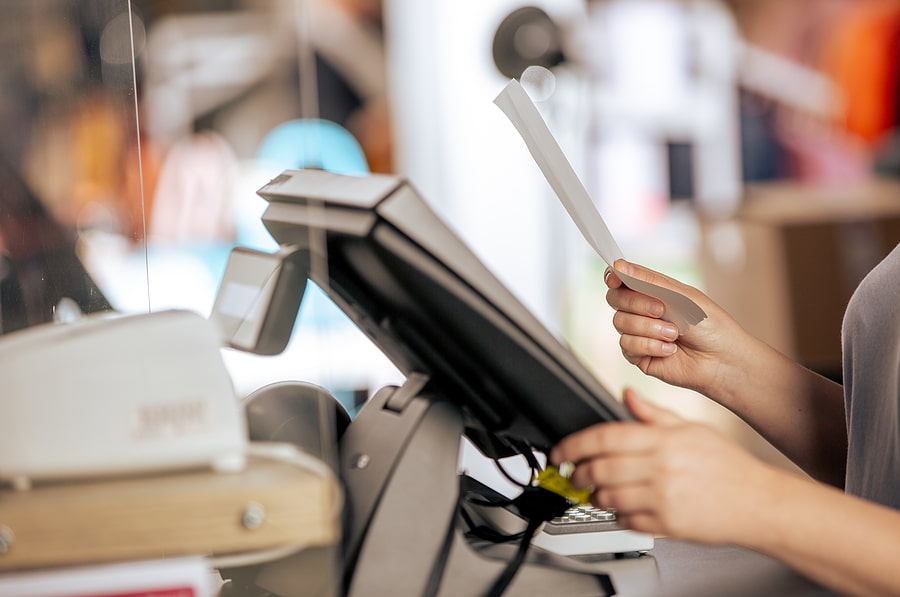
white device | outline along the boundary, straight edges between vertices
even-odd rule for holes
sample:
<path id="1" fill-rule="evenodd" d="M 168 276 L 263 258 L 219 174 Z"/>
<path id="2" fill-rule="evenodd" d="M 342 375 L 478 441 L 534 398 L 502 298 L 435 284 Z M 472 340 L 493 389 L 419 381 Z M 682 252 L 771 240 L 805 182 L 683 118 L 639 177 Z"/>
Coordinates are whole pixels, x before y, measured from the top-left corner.
<path id="1" fill-rule="evenodd" d="M 239 470 L 244 466 L 247 438 L 246 423 L 220 352 L 220 343 L 216 329 L 206 318 L 188 311 L 174 310 L 138 315 L 92 315 L 70 323 L 47 324 L 16 332 L 0 339 L 0 480 L 8 480 L 18 489 L 29 489 L 32 481 L 125 474 L 211 466 L 217 470 Z"/>
<path id="2" fill-rule="evenodd" d="M 584 520 L 545 525 L 541 532 L 535 536 L 532 544 L 560 555 L 571 556 L 605 554 L 614 554 L 634 552 L 645 553 L 654 548 L 654 538 L 653 534 L 639 532 L 623 528 L 616 523 L 613 515 L 607 520 L 587 515 Z M 605 514 L 604 510 L 599 513 Z"/>

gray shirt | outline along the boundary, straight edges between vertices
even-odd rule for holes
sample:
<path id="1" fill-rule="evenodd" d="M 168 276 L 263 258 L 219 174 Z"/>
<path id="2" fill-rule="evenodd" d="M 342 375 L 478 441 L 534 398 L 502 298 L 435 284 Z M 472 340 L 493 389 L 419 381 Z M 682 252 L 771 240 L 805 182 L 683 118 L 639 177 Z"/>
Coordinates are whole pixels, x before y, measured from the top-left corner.
<path id="1" fill-rule="evenodd" d="M 843 359 L 845 403 L 848 433 L 847 492 L 900 510 L 900 244 L 882 262 L 867 275 L 855 292 L 848 305 L 843 324 Z"/>

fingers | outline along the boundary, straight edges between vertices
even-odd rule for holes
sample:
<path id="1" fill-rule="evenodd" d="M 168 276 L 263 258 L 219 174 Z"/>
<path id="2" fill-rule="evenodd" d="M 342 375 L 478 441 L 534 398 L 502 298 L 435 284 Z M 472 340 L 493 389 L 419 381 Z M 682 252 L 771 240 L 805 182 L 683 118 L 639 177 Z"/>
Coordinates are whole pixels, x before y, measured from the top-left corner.
<path id="1" fill-rule="evenodd" d="M 601 423 L 574 433 L 564 438 L 554 447 L 549 456 L 551 462 L 557 465 L 562 462 L 579 463 L 601 456 L 628 453 L 638 454 L 651 452 L 656 449 L 660 441 L 659 430 L 653 427 L 634 423 Z"/>
<path id="2" fill-rule="evenodd" d="M 679 339 L 679 329 L 675 324 L 665 321 L 654 319 L 623 311 L 617 311 L 613 317 L 613 325 L 620 334 L 655 339 L 662 342 L 673 342 Z"/>
<path id="3" fill-rule="evenodd" d="M 589 427 L 565 437 L 554 447 L 549 456 L 551 462 L 557 464 L 567 462 L 576 464 L 601 457 L 626 455 L 647 454 L 659 449 L 662 440 L 661 427 L 670 427 L 683 423 L 682 419 L 674 413 L 651 404 L 642 399 L 635 391 L 629 388 L 624 391 L 625 404 L 640 421 L 649 425 L 630 423 L 603 423 Z"/>
<path id="4" fill-rule="evenodd" d="M 606 299 L 608 304 L 617 311 L 621 311 L 656 319 L 661 318 L 665 312 L 665 304 L 660 300 L 630 289 L 620 283 L 619 287 L 611 288 L 607 291 Z M 614 277 L 614 274 L 609 277 Z"/>
<path id="5" fill-rule="evenodd" d="M 656 271 L 634 263 L 628 262 L 623 259 L 618 259 L 614 265 L 614 269 L 619 271 L 626 275 L 687 295 L 692 295 L 695 289 L 675 279 Z"/>
<path id="6" fill-rule="evenodd" d="M 630 388 L 624 391 L 624 401 L 626 405 L 639 421 L 644 423 L 653 424 L 670 427 L 684 423 L 683 419 L 673 412 L 659 407 L 644 400 L 637 392 Z"/>
<path id="7" fill-rule="evenodd" d="M 680 336 L 680 329 L 674 324 L 661 319 L 665 313 L 665 306 L 662 301 L 631 289 L 623 285 L 614 270 L 607 269 L 606 281 L 609 288 L 606 299 L 608 303 L 615 311 L 613 318 L 613 325 L 620 335 L 620 345 L 623 354 L 629 362 L 644 369 L 651 358 L 664 358 L 677 353 L 677 342 Z M 619 260 L 616 267 L 640 272 L 643 278 L 666 279 L 669 286 L 679 284 L 673 280 L 644 268 Z"/>
<path id="8" fill-rule="evenodd" d="M 647 482 L 652 480 L 646 458 L 660 451 L 663 440 L 663 428 L 676 426 L 684 422 L 679 416 L 670 411 L 651 404 L 642 399 L 637 392 L 629 388 L 625 390 L 624 399 L 626 405 L 641 423 L 601 423 L 572 434 L 563 439 L 554 447 L 549 456 L 550 462 L 558 465 L 563 462 L 576 464 L 571 481 L 578 487 L 600 486 L 610 484 Z"/>
<path id="9" fill-rule="evenodd" d="M 592 496 L 591 500 L 594 505 L 607 509 L 615 509 L 618 515 L 626 515 L 642 512 L 649 512 L 654 510 L 656 506 L 656 499 L 648 482 L 642 483 L 612 485 L 598 489 Z"/>
<path id="10" fill-rule="evenodd" d="M 672 355 L 677 351 L 678 329 L 674 324 L 660 320 L 643 317 L 621 311 L 617 311 L 613 318 L 613 324 L 620 335 L 619 343 L 623 353 L 630 362 L 635 363 L 646 357 L 664 357 Z"/>
<path id="11" fill-rule="evenodd" d="M 656 515 L 652 512 L 636 512 L 632 513 L 621 512 L 617 512 L 616 517 L 618 524 L 625 528 L 648 533 L 655 533 L 661 531 L 662 527 Z"/>
<path id="12" fill-rule="evenodd" d="M 680 417 L 669 411 L 646 402 L 633 389 L 627 389 L 624 394 L 625 405 L 634 413 L 640 423 L 603 423 L 572 434 L 560 441 L 549 455 L 550 462 L 557 464 L 568 462 L 575 465 L 570 478 L 575 488 L 592 488 L 591 503 L 598 507 L 616 509 L 619 522 L 623 527 L 650 532 L 665 531 L 668 503 L 666 483 L 672 480 L 671 474 L 672 438 L 680 432 L 677 426 L 683 422 Z"/>
<path id="13" fill-rule="evenodd" d="M 646 483 L 652 480 L 650 470 L 646 465 L 646 454 L 624 454 L 624 455 L 596 458 L 580 462 L 575 468 L 570 478 L 573 485 L 579 489 L 591 487 L 600 488 L 607 486 Z"/>
<path id="14" fill-rule="evenodd" d="M 609 288 L 617 288 L 622 286 L 622 281 L 616 274 L 615 270 L 611 267 L 607 267 L 604 274 L 604 281 Z"/>
<path id="15" fill-rule="evenodd" d="M 673 343 L 667 343 L 636 336 L 621 336 L 619 343 L 623 354 L 627 361 L 634 365 L 649 363 L 652 358 L 658 357 L 658 358 L 671 356 L 677 352 L 677 345 Z"/>
<path id="16" fill-rule="evenodd" d="M 612 488 L 602 489 L 593 493 L 591 497 L 591 504 L 599 508 L 616 510 L 616 522 L 620 527 L 642 532 L 667 534 L 668 529 L 660 517 L 651 486 L 647 484 L 641 484 Z"/>
<path id="17" fill-rule="evenodd" d="M 604 278 L 609 289 L 607 293 L 607 302 L 617 311 L 624 311 L 653 318 L 661 318 L 665 311 L 665 305 L 661 300 L 631 289 L 623 283 L 622 277 L 631 276 L 639 280 L 676 292 L 689 298 L 701 306 L 708 305 L 710 301 L 704 294 L 695 288 L 670 277 L 645 267 L 621 260 L 616 261 L 613 268 L 607 268 Z"/>

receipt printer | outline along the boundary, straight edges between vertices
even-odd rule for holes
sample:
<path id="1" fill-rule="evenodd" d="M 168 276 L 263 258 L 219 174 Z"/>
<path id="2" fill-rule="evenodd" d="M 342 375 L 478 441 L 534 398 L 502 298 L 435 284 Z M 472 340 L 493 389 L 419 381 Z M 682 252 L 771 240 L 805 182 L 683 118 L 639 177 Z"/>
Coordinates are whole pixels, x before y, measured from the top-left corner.
<path id="1" fill-rule="evenodd" d="M 70 323 L 46 324 L 15 332 L 0 339 L 0 482 L 9 481 L 18 489 L 29 489 L 31 481 L 102 476 L 205 467 L 231 471 L 243 468 L 247 433 L 245 421 L 221 355 L 218 334 L 208 319 L 188 311 L 173 310 L 139 315 L 91 315 Z"/>

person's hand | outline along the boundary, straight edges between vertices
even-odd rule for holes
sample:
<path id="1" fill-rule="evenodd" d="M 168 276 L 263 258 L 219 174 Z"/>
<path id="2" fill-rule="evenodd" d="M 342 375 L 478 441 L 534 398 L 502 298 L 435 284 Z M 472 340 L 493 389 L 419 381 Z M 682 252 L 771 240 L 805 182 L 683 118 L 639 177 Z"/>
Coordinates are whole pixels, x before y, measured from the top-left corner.
<path id="1" fill-rule="evenodd" d="M 691 299 L 706 312 L 708 318 L 686 330 L 680 330 L 673 324 L 664 320 L 665 306 L 660 300 L 627 288 L 611 267 L 607 269 L 604 278 L 609 289 L 606 298 L 608 303 L 616 312 L 613 318 L 614 327 L 620 334 L 620 347 L 625 358 L 645 373 L 673 385 L 697 390 L 707 395 L 714 394 L 716 386 L 734 381 L 725 379 L 727 365 L 735 361 L 735 354 L 741 349 L 747 334 L 727 313 L 698 289 L 644 267 L 620 260 L 615 264 L 623 273 L 677 292 Z"/>
<path id="2" fill-rule="evenodd" d="M 550 452 L 549 459 L 553 464 L 570 463 L 575 465 L 571 480 L 577 488 L 593 487 L 591 502 L 598 507 L 616 509 L 618 522 L 625 527 L 640 531 L 707 543 L 742 543 L 753 531 L 754 512 L 771 506 L 767 501 L 779 472 L 755 458 L 710 427 L 684 421 L 675 414 L 644 401 L 633 391 L 626 389 L 625 402 L 639 422 L 601 423 L 566 437 Z"/>

